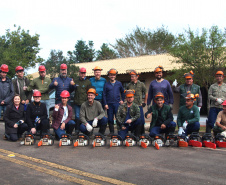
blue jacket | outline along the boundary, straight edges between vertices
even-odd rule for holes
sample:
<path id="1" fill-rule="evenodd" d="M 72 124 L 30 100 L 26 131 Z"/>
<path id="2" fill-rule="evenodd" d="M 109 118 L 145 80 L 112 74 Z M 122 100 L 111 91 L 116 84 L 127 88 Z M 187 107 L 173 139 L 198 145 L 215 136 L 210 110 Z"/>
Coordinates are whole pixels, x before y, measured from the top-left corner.
<path id="1" fill-rule="evenodd" d="M 4 100 L 5 104 L 3 105 L 9 105 L 11 102 L 13 98 L 14 94 L 14 89 L 12 81 L 10 78 L 6 77 L 6 81 L 2 81 L 2 79 L 0 76 L 0 102 Z"/>
<path id="2" fill-rule="evenodd" d="M 103 96 L 103 92 L 104 86 L 106 82 L 106 79 L 102 77 L 101 76 L 99 80 L 94 79 L 96 78 L 95 77 L 91 77 L 93 78 L 90 78 L 91 85 L 95 87 L 96 89 L 96 93 L 97 91 L 98 96 L 95 97 L 95 100 L 102 100 Z"/>
<path id="3" fill-rule="evenodd" d="M 61 99 L 60 95 L 63 90 L 65 90 L 69 91 L 70 94 L 74 89 L 74 85 L 73 87 L 70 83 L 72 79 L 73 78 L 65 77 L 67 78 L 62 78 L 60 75 L 58 78 L 54 78 L 49 86 L 50 89 L 54 89 L 55 87 L 56 93 L 55 98 L 57 99 L 55 100 Z M 55 79 L 58 83 L 58 85 L 56 86 L 54 86 Z"/>
<path id="4" fill-rule="evenodd" d="M 103 93 L 103 101 L 104 105 L 106 105 L 112 103 L 119 103 L 120 100 L 124 101 L 125 96 L 124 91 L 124 87 L 123 89 L 122 83 L 116 80 L 115 85 L 114 83 L 114 87 L 110 82 L 110 81 L 105 83 Z"/>

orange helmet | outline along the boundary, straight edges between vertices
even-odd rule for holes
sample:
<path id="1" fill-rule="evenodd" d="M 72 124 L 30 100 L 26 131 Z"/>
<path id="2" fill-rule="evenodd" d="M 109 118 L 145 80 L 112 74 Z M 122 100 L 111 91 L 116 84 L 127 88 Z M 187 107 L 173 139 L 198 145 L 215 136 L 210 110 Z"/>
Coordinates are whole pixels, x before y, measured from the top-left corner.
<path id="1" fill-rule="evenodd" d="M 194 94 L 196 95 L 192 94 L 190 93 L 192 92 L 188 91 L 186 96 L 185 99 L 190 99 L 196 101 L 196 98 L 200 97 L 199 96 L 199 94 Z"/>
<path id="2" fill-rule="evenodd" d="M 96 93 L 96 89 L 92 88 L 91 88 L 87 91 L 87 95 L 88 93 L 92 93 L 97 96 L 99 95 Z"/>
<path id="3" fill-rule="evenodd" d="M 45 71 L 46 71 L 46 70 L 45 66 L 41 65 L 40 67 L 39 65 L 39 70 L 40 72 Z"/>
<path id="4" fill-rule="evenodd" d="M 2 64 L 1 67 L 1 71 L 4 72 L 9 72 L 9 70 L 8 65 L 4 64 Z"/>
<path id="5" fill-rule="evenodd" d="M 224 75 L 223 71 L 217 71 L 215 75 L 216 77 L 216 75 L 220 75 L 224 76 Z"/>
<path id="6" fill-rule="evenodd" d="M 23 67 L 19 66 L 18 65 L 15 69 L 15 72 L 20 71 L 24 71 Z"/>
<path id="7" fill-rule="evenodd" d="M 225 106 L 226 104 L 226 99 L 221 105 Z"/>
<path id="8" fill-rule="evenodd" d="M 163 72 L 163 68 L 160 64 L 159 66 L 155 68 L 154 73 Z"/>
<path id="9" fill-rule="evenodd" d="M 67 69 L 67 65 L 63 63 L 63 64 L 60 65 L 60 69 Z"/>
<path id="10" fill-rule="evenodd" d="M 34 90 L 33 97 L 41 97 L 42 96 L 40 91 L 36 90 L 35 92 Z"/>
<path id="11" fill-rule="evenodd" d="M 139 73 L 135 70 L 131 69 L 132 70 L 127 70 L 127 73 L 129 73 L 129 75 L 135 75 L 139 77 Z"/>
<path id="12" fill-rule="evenodd" d="M 155 100 L 155 103 L 158 98 L 162 98 L 163 100 L 163 104 L 164 102 L 164 97 L 163 93 L 159 92 L 155 95 L 154 102 Z"/>
<path id="13" fill-rule="evenodd" d="M 98 70 L 102 71 L 104 69 L 102 69 L 98 66 L 97 66 L 92 70 L 94 71 Z"/>
<path id="14" fill-rule="evenodd" d="M 69 98 L 70 97 L 70 93 L 66 90 L 65 90 L 61 92 L 60 96 L 63 98 Z"/>
<path id="15" fill-rule="evenodd" d="M 135 93 L 135 90 L 128 89 L 130 90 L 125 90 L 124 92 L 127 98 L 128 97 L 133 97 Z"/>
<path id="16" fill-rule="evenodd" d="M 185 73 L 184 76 L 186 79 L 193 78 L 194 74 L 195 73 L 191 70 L 189 73 Z"/>
<path id="17" fill-rule="evenodd" d="M 112 68 L 108 71 L 108 76 L 109 74 L 113 74 L 117 75 L 118 73 L 118 71 L 116 69 Z"/>

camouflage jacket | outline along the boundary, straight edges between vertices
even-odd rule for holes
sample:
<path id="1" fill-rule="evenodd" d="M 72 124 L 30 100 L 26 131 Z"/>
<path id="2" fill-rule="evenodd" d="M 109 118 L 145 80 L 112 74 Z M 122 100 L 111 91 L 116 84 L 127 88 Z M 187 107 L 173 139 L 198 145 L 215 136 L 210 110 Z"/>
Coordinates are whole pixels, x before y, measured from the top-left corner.
<path id="1" fill-rule="evenodd" d="M 211 85 L 208 92 L 209 102 L 210 107 L 222 108 L 223 106 L 219 104 L 218 103 L 216 100 L 217 98 L 221 98 L 223 101 L 226 100 L 226 83 L 222 83 L 222 85 L 220 86 L 216 83 L 215 83 Z"/>
<path id="2" fill-rule="evenodd" d="M 122 127 L 125 122 L 126 117 L 128 110 L 128 108 L 127 103 L 123 103 L 125 104 L 120 105 L 117 112 L 116 116 L 116 120 L 119 127 Z M 131 117 L 132 122 L 136 120 L 140 117 L 140 110 L 138 105 L 134 103 L 130 106 L 130 110 L 129 113 Z"/>

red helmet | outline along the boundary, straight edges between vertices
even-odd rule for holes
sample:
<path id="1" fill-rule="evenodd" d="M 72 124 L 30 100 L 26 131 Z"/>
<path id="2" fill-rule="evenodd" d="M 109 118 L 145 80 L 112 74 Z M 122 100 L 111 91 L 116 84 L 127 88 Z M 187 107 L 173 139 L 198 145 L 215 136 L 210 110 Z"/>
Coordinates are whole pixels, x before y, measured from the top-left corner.
<path id="1" fill-rule="evenodd" d="M 46 70 L 45 66 L 41 65 L 40 67 L 39 65 L 39 71 L 41 72 L 42 71 L 46 71 Z"/>
<path id="2" fill-rule="evenodd" d="M 24 68 L 20 66 L 18 66 L 15 68 L 15 72 L 20 71 L 24 71 Z"/>
<path id="3" fill-rule="evenodd" d="M 40 91 L 36 90 L 35 92 L 34 90 L 33 97 L 41 97 L 42 96 Z"/>
<path id="4" fill-rule="evenodd" d="M 86 72 L 86 68 L 82 67 L 83 68 L 80 68 L 79 72 L 87 73 Z"/>
<path id="5" fill-rule="evenodd" d="M 225 106 L 226 104 L 226 99 L 221 105 Z"/>
<path id="6" fill-rule="evenodd" d="M 63 63 L 63 64 L 60 65 L 60 69 L 67 69 L 67 65 Z"/>
<path id="7" fill-rule="evenodd" d="M 2 64 L 1 67 L 1 71 L 4 72 L 9 72 L 9 70 L 8 65 L 4 64 Z"/>
<path id="8" fill-rule="evenodd" d="M 65 90 L 61 92 L 60 96 L 63 98 L 69 98 L 70 97 L 70 93 L 66 90 Z"/>

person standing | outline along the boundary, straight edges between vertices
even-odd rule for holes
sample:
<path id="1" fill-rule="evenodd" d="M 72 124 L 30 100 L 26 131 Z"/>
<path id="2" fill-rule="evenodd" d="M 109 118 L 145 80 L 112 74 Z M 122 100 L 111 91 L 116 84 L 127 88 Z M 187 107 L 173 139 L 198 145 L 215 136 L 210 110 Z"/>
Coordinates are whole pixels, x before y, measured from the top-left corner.
<path id="1" fill-rule="evenodd" d="M 223 110 L 222 108 L 223 108 L 222 104 L 226 99 L 226 83 L 223 82 L 224 78 L 224 74 L 223 71 L 217 71 L 215 75 L 216 80 L 217 82 L 211 85 L 208 92 L 208 99 L 210 107 L 208 118 L 208 120 L 206 124 L 206 133 L 211 133 L 211 130 L 214 126 L 214 124 L 216 121 L 217 116 L 219 112 Z"/>
<path id="2" fill-rule="evenodd" d="M 121 82 L 117 81 L 116 78 L 117 73 L 118 73 L 116 69 L 113 68 L 108 71 L 108 73 L 109 81 L 105 83 L 103 93 L 103 102 L 105 109 L 106 110 L 107 110 L 108 117 L 108 121 L 110 133 L 109 135 L 110 137 L 113 133 L 114 135 L 114 115 L 116 118 L 116 115 L 119 105 L 124 103 L 123 102 L 125 97 L 124 93 L 124 89 Z"/>

